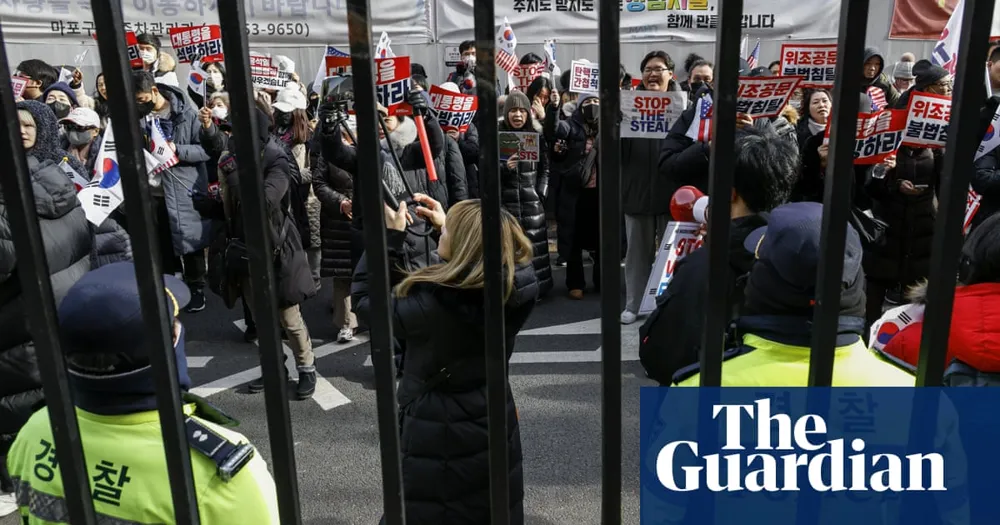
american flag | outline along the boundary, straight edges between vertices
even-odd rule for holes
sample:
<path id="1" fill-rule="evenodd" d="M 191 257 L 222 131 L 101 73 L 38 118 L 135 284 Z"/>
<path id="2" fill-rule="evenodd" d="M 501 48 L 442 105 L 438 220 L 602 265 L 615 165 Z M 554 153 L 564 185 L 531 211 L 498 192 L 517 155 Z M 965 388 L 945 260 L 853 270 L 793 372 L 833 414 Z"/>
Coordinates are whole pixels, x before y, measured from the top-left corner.
<path id="1" fill-rule="evenodd" d="M 880 111 L 887 106 L 887 102 L 884 91 L 882 88 L 875 86 L 868 86 L 867 93 L 871 99 L 871 109 L 872 113 Z"/>
<path id="2" fill-rule="evenodd" d="M 760 39 L 757 39 L 755 46 L 750 54 L 746 59 L 748 65 L 748 69 L 752 70 L 757 67 L 759 61 L 760 43 Z"/>
<path id="3" fill-rule="evenodd" d="M 685 135 L 693 140 L 701 142 L 708 142 L 711 138 L 711 121 L 713 113 L 713 100 L 711 96 L 707 94 L 698 100 L 694 117 Z"/>
<path id="4" fill-rule="evenodd" d="M 518 64 L 518 59 L 516 56 L 509 53 L 503 49 L 497 49 L 496 56 L 496 64 L 507 73 L 512 75 L 517 70 Z"/>
<path id="5" fill-rule="evenodd" d="M 498 29 L 496 36 L 497 42 L 495 61 L 498 66 L 512 76 L 518 68 L 518 60 L 515 49 L 517 44 L 517 40 L 512 28 L 506 16 L 504 22 Z"/>

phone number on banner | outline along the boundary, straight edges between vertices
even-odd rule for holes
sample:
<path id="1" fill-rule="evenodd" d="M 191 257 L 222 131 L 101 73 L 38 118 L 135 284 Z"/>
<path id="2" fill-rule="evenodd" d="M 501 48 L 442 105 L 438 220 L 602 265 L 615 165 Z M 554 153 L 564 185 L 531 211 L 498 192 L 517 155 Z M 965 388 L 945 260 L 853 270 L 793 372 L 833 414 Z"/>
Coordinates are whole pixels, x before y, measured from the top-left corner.
<path id="1" fill-rule="evenodd" d="M 300 22 L 290 23 L 246 23 L 246 34 L 253 36 L 275 36 L 288 35 L 309 37 L 311 30 L 309 23 Z M 71 35 L 85 35 L 92 38 L 96 32 L 96 27 L 91 20 L 78 21 L 72 20 L 51 20 L 50 25 L 51 32 L 62 36 Z M 125 30 L 135 32 L 168 37 L 170 28 L 192 27 L 203 24 L 172 22 L 126 22 L 124 26 Z"/>

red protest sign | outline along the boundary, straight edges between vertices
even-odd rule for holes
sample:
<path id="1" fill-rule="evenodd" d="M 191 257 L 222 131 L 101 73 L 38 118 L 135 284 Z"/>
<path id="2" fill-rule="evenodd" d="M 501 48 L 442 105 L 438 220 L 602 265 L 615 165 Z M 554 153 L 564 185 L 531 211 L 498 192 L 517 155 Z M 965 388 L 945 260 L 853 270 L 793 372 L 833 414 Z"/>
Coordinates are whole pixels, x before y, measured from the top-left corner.
<path id="1" fill-rule="evenodd" d="M 444 132 L 453 131 L 466 132 L 475 115 L 477 108 L 477 97 L 447 91 L 433 84 L 429 92 L 432 108 Z"/>
<path id="2" fill-rule="evenodd" d="M 221 30 L 219 25 L 201 25 L 203 26 L 169 28 L 169 32 L 171 43 L 175 51 L 178 63 L 189 63 L 200 59 L 206 62 L 222 61 L 223 57 L 223 52 L 221 36 Z"/>
<path id="3" fill-rule="evenodd" d="M 786 76 L 798 76 L 803 77 L 798 87 L 806 88 L 817 87 L 832 88 L 835 78 L 835 69 L 837 58 L 837 44 L 783 44 L 781 48 L 781 75 Z"/>
<path id="4" fill-rule="evenodd" d="M 876 113 L 859 113 L 857 124 L 854 165 L 866 165 L 879 164 L 898 150 L 906 124 L 907 112 L 900 110 L 883 110 Z"/>
<path id="5" fill-rule="evenodd" d="M 754 118 L 773 117 L 779 115 L 803 77 L 790 77 L 778 76 L 776 77 L 740 77 L 737 98 L 737 112 L 744 113 Z"/>
<path id="6" fill-rule="evenodd" d="M 545 63 L 538 63 L 534 64 L 519 65 L 514 71 L 513 75 L 515 78 L 517 83 L 517 87 L 521 92 L 526 93 L 529 85 L 545 71 Z"/>
<path id="7" fill-rule="evenodd" d="M 341 76 L 351 73 L 351 57 L 335 56 L 331 56 L 327 55 L 325 58 L 326 77 Z"/>
<path id="8" fill-rule="evenodd" d="M 950 97 L 922 92 L 912 92 L 910 98 L 907 109 L 906 129 L 902 141 L 902 145 L 920 148 L 943 148 L 946 143 L 952 101 Z"/>
<path id="9" fill-rule="evenodd" d="M 140 55 L 136 34 L 132 31 L 126 31 L 126 37 L 127 51 L 131 69 L 143 69 L 144 64 Z M 97 34 L 95 30 L 92 34 L 92 37 L 96 42 L 97 38 Z"/>
<path id="10" fill-rule="evenodd" d="M 386 108 L 389 115 L 404 116 L 413 114 L 412 108 L 406 101 L 406 96 L 410 89 L 410 58 L 406 56 L 400 57 L 375 59 L 376 73 L 376 92 L 378 102 Z"/>

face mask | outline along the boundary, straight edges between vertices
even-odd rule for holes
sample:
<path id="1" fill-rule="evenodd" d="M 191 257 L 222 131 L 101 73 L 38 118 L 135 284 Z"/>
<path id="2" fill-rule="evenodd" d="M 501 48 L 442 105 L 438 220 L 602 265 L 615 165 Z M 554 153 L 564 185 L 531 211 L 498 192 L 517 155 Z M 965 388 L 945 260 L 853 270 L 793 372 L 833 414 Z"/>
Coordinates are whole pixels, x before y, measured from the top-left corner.
<path id="1" fill-rule="evenodd" d="M 592 104 L 582 108 L 582 112 L 585 120 L 590 123 L 594 123 L 598 121 L 599 117 L 600 106 L 597 104 Z"/>
<path id="2" fill-rule="evenodd" d="M 801 110 L 802 104 L 802 100 L 800 99 L 792 99 L 788 102 L 790 106 L 797 110 Z"/>
<path id="3" fill-rule="evenodd" d="M 145 118 L 147 116 L 152 113 L 155 107 L 155 103 L 151 100 L 141 103 L 137 103 L 137 110 L 141 118 Z"/>
<path id="4" fill-rule="evenodd" d="M 53 102 L 48 104 L 58 119 L 65 118 L 69 113 L 71 109 L 71 105 L 60 102 Z"/>
<path id="5" fill-rule="evenodd" d="M 93 137 L 90 131 L 82 130 L 84 131 L 77 130 L 67 132 L 67 137 L 70 143 L 74 146 L 83 146 L 90 143 Z"/>
<path id="6" fill-rule="evenodd" d="M 476 64 L 476 57 L 475 55 L 472 55 L 468 56 L 464 56 L 462 57 L 462 61 L 466 68 L 471 68 L 475 66 Z"/>
<path id="7" fill-rule="evenodd" d="M 208 83 L 212 86 L 216 88 L 221 88 L 223 85 L 223 77 L 221 73 L 217 72 L 209 73 Z"/>
<path id="8" fill-rule="evenodd" d="M 694 82 L 690 82 L 690 92 L 692 95 L 696 94 L 699 90 L 705 86 L 705 83 L 702 81 L 698 81 Z"/>
<path id="9" fill-rule="evenodd" d="M 274 111 L 274 119 L 276 128 L 282 129 L 286 129 L 290 127 L 292 120 L 292 114 L 279 111 Z"/>
<path id="10" fill-rule="evenodd" d="M 228 109 L 224 106 L 217 106 L 212 108 L 211 112 L 213 117 L 219 120 L 225 120 L 228 115 Z"/>
<path id="11" fill-rule="evenodd" d="M 152 64 L 156 59 L 156 53 L 152 51 L 140 51 L 140 55 L 145 65 Z"/>

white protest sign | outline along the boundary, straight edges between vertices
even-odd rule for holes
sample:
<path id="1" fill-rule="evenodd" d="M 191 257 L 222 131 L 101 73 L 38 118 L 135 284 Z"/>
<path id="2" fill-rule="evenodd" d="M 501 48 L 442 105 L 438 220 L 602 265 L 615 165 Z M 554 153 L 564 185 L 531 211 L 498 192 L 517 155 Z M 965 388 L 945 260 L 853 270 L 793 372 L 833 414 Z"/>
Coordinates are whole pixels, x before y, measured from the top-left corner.
<path id="1" fill-rule="evenodd" d="M 290 76 L 279 70 L 278 66 L 273 61 L 271 56 L 253 52 L 250 53 L 251 78 L 252 83 L 255 88 L 279 90 L 284 88 L 290 80 Z"/>
<path id="2" fill-rule="evenodd" d="M 15 99 L 23 97 L 23 93 L 29 80 L 27 77 L 13 76 L 11 78 L 11 82 L 13 93 Z"/>
<path id="3" fill-rule="evenodd" d="M 687 101 L 687 93 L 681 92 L 621 91 L 621 105 L 622 119 L 620 133 L 621 138 L 642 138 L 661 139 L 666 137 L 671 126 L 682 114 L 686 107 Z"/>
<path id="4" fill-rule="evenodd" d="M 921 92 L 912 92 L 907 109 L 907 116 L 906 127 L 901 144 L 917 148 L 943 148 L 947 140 L 947 134 L 952 102 L 950 97 Z"/>
<path id="5" fill-rule="evenodd" d="M 656 297 L 666 290 L 672 278 L 677 263 L 689 254 L 702 246 L 703 241 L 699 233 L 701 225 L 694 222 L 682 222 L 672 221 L 667 224 L 656 260 L 649 278 L 638 314 L 646 314 L 656 309 Z"/>
<path id="6" fill-rule="evenodd" d="M 835 69 L 837 58 L 837 44 L 781 44 L 781 76 L 798 76 L 803 77 L 799 87 L 806 88 L 815 87 L 832 88 L 835 80 Z"/>
<path id="7" fill-rule="evenodd" d="M 516 88 L 523 93 L 527 93 L 528 88 L 534 80 L 540 76 L 545 70 L 545 63 L 536 63 L 534 64 L 523 64 L 518 66 L 514 71 L 513 75 L 517 84 Z"/>
<path id="8" fill-rule="evenodd" d="M 776 76 L 774 77 L 740 77 L 737 94 L 737 112 L 746 114 L 754 118 L 766 118 L 778 116 L 787 104 L 802 77 L 792 77 Z"/>
<path id="9" fill-rule="evenodd" d="M 571 71 L 569 91 L 576 93 L 598 93 L 598 82 L 599 68 L 598 64 L 591 63 L 578 60 L 574 60 L 571 64 Z"/>

